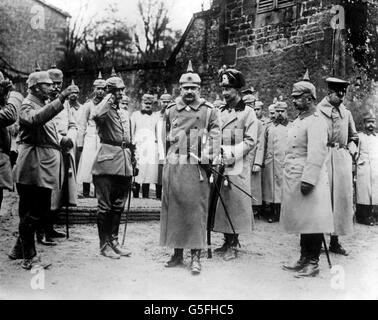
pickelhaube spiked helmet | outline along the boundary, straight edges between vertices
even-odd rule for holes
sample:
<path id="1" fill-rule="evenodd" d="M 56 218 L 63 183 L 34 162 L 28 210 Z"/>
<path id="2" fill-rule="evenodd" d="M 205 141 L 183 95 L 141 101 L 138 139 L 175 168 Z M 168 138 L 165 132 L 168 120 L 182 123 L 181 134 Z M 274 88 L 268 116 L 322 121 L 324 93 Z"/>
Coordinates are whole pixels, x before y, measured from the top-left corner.
<path id="1" fill-rule="evenodd" d="M 125 87 L 123 80 L 119 77 L 117 75 L 113 66 L 110 78 L 106 80 L 106 85 L 109 87 L 117 89 L 124 89 Z"/>
<path id="2" fill-rule="evenodd" d="M 193 85 L 200 86 L 201 82 L 201 80 L 200 76 L 196 73 L 194 73 L 191 60 L 190 59 L 188 65 L 187 69 L 187 72 L 182 75 L 179 81 L 180 85 L 183 86 L 191 86 Z"/>
<path id="3" fill-rule="evenodd" d="M 98 78 L 94 81 L 93 86 L 96 87 L 105 88 L 106 86 L 106 82 L 102 77 L 102 75 L 101 70 L 98 75 Z"/>
<path id="4" fill-rule="evenodd" d="M 63 72 L 59 69 L 57 67 L 55 63 L 54 63 L 48 71 L 47 71 L 50 77 L 53 82 L 62 82 L 63 80 Z"/>

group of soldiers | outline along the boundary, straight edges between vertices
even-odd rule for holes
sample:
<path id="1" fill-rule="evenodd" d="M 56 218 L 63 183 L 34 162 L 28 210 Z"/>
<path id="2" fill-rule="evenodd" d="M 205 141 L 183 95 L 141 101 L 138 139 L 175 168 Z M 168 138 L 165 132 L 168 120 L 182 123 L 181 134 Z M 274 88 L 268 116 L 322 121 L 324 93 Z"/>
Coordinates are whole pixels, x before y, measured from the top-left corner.
<path id="1" fill-rule="evenodd" d="M 119 226 L 128 196 L 133 186 L 134 197 L 138 197 L 141 185 L 143 197 L 148 197 L 150 184 L 156 184 L 156 197 L 162 199 L 160 245 L 174 249 L 173 254 L 165 266 L 169 268 L 183 265 L 185 248 L 191 252 L 190 271 L 194 274 L 200 274 L 202 250 L 208 247 L 211 232 L 223 233 L 225 243 L 214 251 L 228 261 L 237 258 L 240 234 L 249 234 L 253 231 L 255 215 L 266 216 L 269 222 L 280 221 L 287 232 L 300 235 L 301 257 L 292 264 L 284 264 L 283 269 L 296 272 L 296 277 L 312 277 L 319 273 L 319 258 L 324 234 L 331 234 L 330 252 L 347 255 L 338 238 L 353 232 L 353 162 L 357 165 L 356 185 L 357 221 L 372 225 L 377 221 L 374 208 L 378 203 L 378 142 L 375 112 L 368 112 L 364 117 L 365 130 L 357 135 L 352 115 L 342 103 L 349 83 L 339 78 L 327 78 L 328 94 L 318 105 L 315 87 L 307 76 L 293 85 L 292 99 L 299 116 L 289 122 L 286 102 L 279 99 L 269 106 L 269 119 L 263 116 L 263 105 L 250 90 L 242 90 L 246 84 L 243 74 L 235 69 L 221 69 L 219 79 L 223 99 L 210 103 L 201 97 L 201 79 L 189 63 L 188 69 L 179 80 L 180 94 L 175 100 L 167 92 L 160 97 L 160 110 L 152 112 L 154 96 L 147 94 L 142 96 L 141 110 L 129 114 L 124 81 L 114 73 L 106 81 L 100 76 L 93 82 L 93 97 L 81 106 L 77 100 L 79 88 L 73 83 L 62 91 L 63 72 L 55 67 L 47 71 L 38 70 L 29 75 L 27 98 L 12 90 L 11 82 L 0 75 L 0 155 L 1 165 L 0 188 L 12 190 L 15 182 L 19 198 L 19 235 L 8 256 L 12 259 L 22 259 L 21 267 L 28 270 L 37 264 L 47 268 L 50 264 L 41 260 L 36 251 L 35 240 L 44 245 L 56 245 L 54 238 L 66 236 L 53 228 L 54 217 L 61 207 L 76 204 L 77 183 L 83 183 L 83 194 L 88 195 L 93 182 L 98 203 L 97 223 L 101 255 L 113 259 L 130 256 L 131 252 L 123 248 L 118 242 Z M 16 122 L 18 127 L 17 144 L 18 157 L 12 172 L 10 153 L 10 126 Z"/>

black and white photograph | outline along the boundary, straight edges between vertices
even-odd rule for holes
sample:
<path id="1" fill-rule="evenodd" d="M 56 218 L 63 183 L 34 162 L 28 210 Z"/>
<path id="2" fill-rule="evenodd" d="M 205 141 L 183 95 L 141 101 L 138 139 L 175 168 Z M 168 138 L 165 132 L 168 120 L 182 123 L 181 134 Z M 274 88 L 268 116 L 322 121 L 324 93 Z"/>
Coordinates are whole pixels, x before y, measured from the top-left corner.
<path id="1" fill-rule="evenodd" d="M 235 316 L 239 312 L 237 302 L 277 300 L 378 300 L 378 0 L 19 0 L 0 0 L 0 301 L 25 300 L 98 300 L 142 301 L 138 317 Z M 187 307 L 175 307 L 174 301 L 188 302 Z"/>

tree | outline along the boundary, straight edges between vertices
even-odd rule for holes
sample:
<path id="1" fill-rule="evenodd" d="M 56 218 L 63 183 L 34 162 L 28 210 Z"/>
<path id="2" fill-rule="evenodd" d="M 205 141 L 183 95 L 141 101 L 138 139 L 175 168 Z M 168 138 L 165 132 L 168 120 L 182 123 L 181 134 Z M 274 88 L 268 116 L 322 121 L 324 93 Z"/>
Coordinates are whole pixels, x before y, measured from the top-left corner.
<path id="1" fill-rule="evenodd" d="M 174 31 L 168 27 L 170 20 L 168 16 L 168 9 L 165 2 L 161 0 L 138 0 L 138 10 L 142 20 L 143 29 L 142 36 L 141 36 L 136 33 L 134 34 L 135 44 L 142 62 L 151 61 L 161 61 L 167 59 L 173 48 L 176 44 L 181 35 L 179 31 Z"/>

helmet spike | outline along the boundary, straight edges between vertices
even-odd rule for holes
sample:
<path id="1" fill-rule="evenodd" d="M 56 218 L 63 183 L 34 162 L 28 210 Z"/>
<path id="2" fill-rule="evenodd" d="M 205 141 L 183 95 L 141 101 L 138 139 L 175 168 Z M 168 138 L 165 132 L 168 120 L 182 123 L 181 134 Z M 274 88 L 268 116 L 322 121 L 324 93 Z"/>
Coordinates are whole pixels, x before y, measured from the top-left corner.
<path id="1" fill-rule="evenodd" d="M 187 70 L 188 73 L 193 73 L 194 72 L 193 69 L 192 62 L 193 61 L 189 60 Z"/>
<path id="2" fill-rule="evenodd" d="M 307 70 L 306 68 L 306 72 L 303 78 L 303 81 L 310 81 L 309 72 L 308 68 Z"/>

